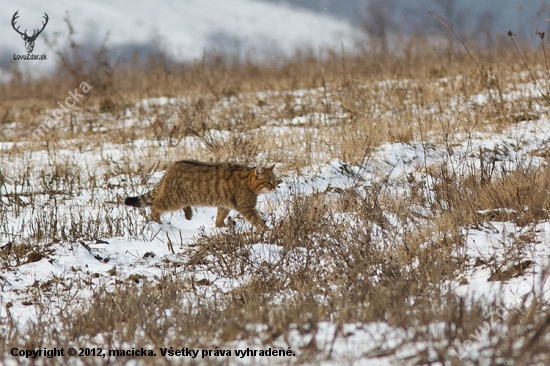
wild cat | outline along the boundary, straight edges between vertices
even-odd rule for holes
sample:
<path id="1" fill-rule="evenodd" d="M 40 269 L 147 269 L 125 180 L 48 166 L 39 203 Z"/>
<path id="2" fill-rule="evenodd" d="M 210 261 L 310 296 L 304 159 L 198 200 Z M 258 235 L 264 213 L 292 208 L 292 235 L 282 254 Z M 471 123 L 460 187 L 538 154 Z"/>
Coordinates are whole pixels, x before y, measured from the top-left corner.
<path id="1" fill-rule="evenodd" d="M 169 167 L 159 184 L 151 191 L 141 196 L 126 198 L 125 204 L 130 206 L 141 207 L 152 205 L 151 217 L 154 222 L 161 223 L 161 213 L 166 212 L 171 212 L 183 209 L 186 218 L 191 221 L 192 215 L 192 206 L 211 206 L 218 207 L 216 222 L 216 227 L 224 227 L 224 221 L 231 209 L 238 211 L 243 217 L 257 228 L 263 230 L 269 229 L 255 208 L 258 195 L 274 191 L 281 181 L 277 179 L 273 171 L 275 165 L 268 167 L 251 167 L 230 163 L 224 163 L 212 164 L 195 161 L 182 160 Z"/>

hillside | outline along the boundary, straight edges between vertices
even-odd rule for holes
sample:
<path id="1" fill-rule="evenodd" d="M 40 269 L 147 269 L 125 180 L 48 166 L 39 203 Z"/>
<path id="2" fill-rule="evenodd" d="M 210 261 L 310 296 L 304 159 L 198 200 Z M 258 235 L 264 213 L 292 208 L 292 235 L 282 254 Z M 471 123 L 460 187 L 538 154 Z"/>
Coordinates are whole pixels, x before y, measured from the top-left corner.
<path id="1" fill-rule="evenodd" d="M 8 67 L 14 53 L 25 53 L 24 44 L 20 37 L 10 26 L 13 14 L 19 10 L 18 25 L 23 29 L 34 29 L 41 25 L 44 13 L 48 14 L 49 22 L 36 43 L 34 54 L 50 54 L 47 61 L 18 66 L 34 75 L 50 72 L 56 67 L 54 54 L 44 39 L 52 43 L 56 42 L 55 49 L 68 47 L 67 36 L 69 32 L 65 19 L 69 19 L 75 33 L 73 38 L 80 46 L 91 48 L 97 47 L 105 41 L 114 54 L 134 51 L 149 52 L 156 48 L 161 49 L 175 61 L 185 61 L 200 60 L 204 53 L 224 53 L 244 58 L 247 54 L 267 58 L 283 54 L 291 55 L 296 49 L 306 46 L 315 52 L 322 48 L 339 48 L 345 43 L 350 49 L 359 33 L 350 23 L 310 11 L 251 0 L 222 1 L 218 0 L 186 1 L 164 0 L 133 6 L 131 1 L 112 2 L 101 0 L 89 0 L 76 2 L 65 0 L 58 1 L 54 4 L 34 0 L 5 6 L 0 16 L 0 24 L 4 24 L 5 34 L 0 39 L 0 66 Z"/>

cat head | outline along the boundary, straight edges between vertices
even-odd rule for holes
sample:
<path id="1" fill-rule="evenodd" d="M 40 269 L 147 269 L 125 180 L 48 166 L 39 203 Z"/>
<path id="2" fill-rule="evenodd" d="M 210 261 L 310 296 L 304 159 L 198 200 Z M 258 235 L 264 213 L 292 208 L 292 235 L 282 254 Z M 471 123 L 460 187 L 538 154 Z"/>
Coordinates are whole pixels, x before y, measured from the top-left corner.
<path id="1" fill-rule="evenodd" d="M 276 188 L 282 181 L 276 177 L 273 171 L 275 166 L 275 163 L 270 167 L 262 167 L 258 166 L 252 171 L 251 178 L 251 188 L 258 194 L 273 192 Z"/>

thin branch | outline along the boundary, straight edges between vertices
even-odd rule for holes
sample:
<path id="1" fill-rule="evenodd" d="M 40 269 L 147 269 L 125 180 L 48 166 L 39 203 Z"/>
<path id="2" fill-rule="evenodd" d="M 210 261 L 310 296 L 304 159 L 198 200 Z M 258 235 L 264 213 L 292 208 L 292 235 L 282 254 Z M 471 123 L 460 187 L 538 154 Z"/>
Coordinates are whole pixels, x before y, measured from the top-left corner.
<path id="1" fill-rule="evenodd" d="M 514 39 L 515 34 L 511 31 L 508 31 L 508 35 L 511 39 L 520 57 L 532 78 L 533 79 L 533 83 L 539 92 L 541 94 L 548 104 L 550 104 L 550 100 L 548 98 L 543 92 L 539 86 L 534 75 L 532 71 L 525 60 Z"/>
<path id="2" fill-rule="evenodd" d="M 502 108 L 499 108 L 499 105 L 492 95 L 491 88 L 488 83 L 479 64 L 476 59 L 475 59 L 462 39 L 458 36 L 454 30 L 452 25 L 447 22 L 443 15 L 431 11 L 428 12 L 431 17 L 442 22 L 449 30 L 453 35 L 461 44 L 467 53 L 469 57 L 473 60 L 488 91 L 489 96 L 496 110 L 500 112 Z"/>

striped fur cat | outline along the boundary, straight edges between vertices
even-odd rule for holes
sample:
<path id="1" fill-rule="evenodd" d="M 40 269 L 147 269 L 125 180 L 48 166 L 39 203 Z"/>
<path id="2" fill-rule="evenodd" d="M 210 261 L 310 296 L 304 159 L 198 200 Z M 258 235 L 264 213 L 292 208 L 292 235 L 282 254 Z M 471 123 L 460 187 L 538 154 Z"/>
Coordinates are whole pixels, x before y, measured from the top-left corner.
<path id="1" fill-rule="evenodd" d="M 171 212 L 183 209 L 186 218 L 191 221 L 192 215 L 191 206 L 211 206 L 218 207 L 216 226 L 221 227 L 225 225 L 224 221 L 231 209 L 238 211 L 244 218 L 259 229 L 264 230 L 269 229 L 256 209 L 257 198 L 259 194 L 272 192 L 280 182 L 273 173 L 274 165 L 266 168 L 260 167 L 246 167 L 238 164 L 226 163 L 212 164 L 194 161 L 182 160 L 168 168 L 164 176 L 155 188 L 142 196 L 126 198 L 125 204 L 130 206 L 141 207 L 152 205 L 151 218 L 156 222 L 161 223 L 161 213 L 166 212 Z"/>

